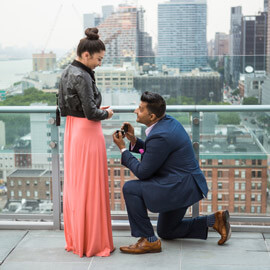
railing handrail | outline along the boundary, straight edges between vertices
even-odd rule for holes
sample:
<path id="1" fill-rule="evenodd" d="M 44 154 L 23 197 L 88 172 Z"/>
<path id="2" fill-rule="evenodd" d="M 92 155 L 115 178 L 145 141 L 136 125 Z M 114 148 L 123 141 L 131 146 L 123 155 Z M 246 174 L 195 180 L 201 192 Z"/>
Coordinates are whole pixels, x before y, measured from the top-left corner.
<path id="1" fill-rule="evenodd" d="M 213 112 L 232 111 L 236 112 L 259 111 L 270 111 L 270 105 L 167 105 L 166 110 L 168 112 Z M 56 106 L 0 106 L 0 113 L 54 113 L 56 110 Z M 130 105 L 126 106 L 111 106 L 115 113 L 128 113 L 133 112 L 138 107 L 134 105 Z"/>

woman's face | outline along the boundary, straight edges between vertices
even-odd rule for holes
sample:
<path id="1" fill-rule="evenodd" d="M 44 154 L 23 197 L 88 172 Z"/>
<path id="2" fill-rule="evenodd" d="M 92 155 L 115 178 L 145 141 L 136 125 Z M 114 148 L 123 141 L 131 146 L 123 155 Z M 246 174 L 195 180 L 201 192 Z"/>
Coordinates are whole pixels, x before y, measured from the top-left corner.
<path id="1" fill-rule="evenodd" d="M 81 56 L 82 63 L 88 67 L 93 70 L 98 66 L 101 66 L 101 64 L 105 54 L 105 51 L 100 51 L 100 52 L 92 54 L 92 55 L 87 52 L 82 53 L 82 58 Z"/>

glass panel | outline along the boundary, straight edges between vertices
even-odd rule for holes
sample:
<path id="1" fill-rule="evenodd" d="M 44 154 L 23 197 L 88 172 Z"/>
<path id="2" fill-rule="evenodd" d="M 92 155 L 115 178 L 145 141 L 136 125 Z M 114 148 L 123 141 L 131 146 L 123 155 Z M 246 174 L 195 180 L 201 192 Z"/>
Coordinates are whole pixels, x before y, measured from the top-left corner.
<path id="1" fill-rule="evenodd" d="M 6 213 L 25 214 L 29 213 L 33 214 L 48 213 L 52 213 L 52 193 L 50 172 L 51 170 L 51 157 L 49 145 L 50 139 L 50 127 L 48 124 L 49 114 L 37 114 L 31 113 L 29 114 L 1 114 L 0 118 L 3 124 L 5 142 L 0 151 L 0 213 Z"/>

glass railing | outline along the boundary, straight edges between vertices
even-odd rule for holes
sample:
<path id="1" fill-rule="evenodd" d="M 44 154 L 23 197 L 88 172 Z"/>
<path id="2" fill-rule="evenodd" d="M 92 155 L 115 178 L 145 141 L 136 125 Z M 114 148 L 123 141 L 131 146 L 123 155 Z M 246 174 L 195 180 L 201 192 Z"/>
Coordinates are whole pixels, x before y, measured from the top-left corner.
<path id="1" fill-rule="evenodd" d="M 188 210 L 187 215 L 208 214 L 221 209 L 229 209 L 233 220 L 245 224 L 259 223 L 260 225 L 270 223 L 269 187 L 270 151 L 269 129 L 270 125 L 269 115 L 270 111 L 270 105 L 248 105 L 244 106 L 210 105 L 185 105 L 181 106 L 167 106 L 167 112 L 181 122 L 192 140 L 195 153 L 206 177 L 209 189 L 208 197 Z M 62 217 L 63 157 L 63 137 L 65 122 L 63 117 L 59 128 L 55 123 L 55 106 L 0 106 L 0 117 L 2 122 L 1 139 L 5 142 L 0 151 L 0 227 L 3 220 L 36 220 L 51 221 L 54 228 L 60 228 Z M 138 137 L 144 138 L 145 127 L 137 123 L 133 112 L 136 106 L 112 106 L 115 112 L 114 118 L 102 122 L 107 151 L 111 212 L 114 219 L 126 219 L 125 205 L 122 193 L 122 188 L 125 182 L 135 178 L 131 171 L 121 165 L 119 151 L 112 141 L 112 133 L 119 128 L 124 121 L 128 121 L 135 126 L 135 132 Z"/>

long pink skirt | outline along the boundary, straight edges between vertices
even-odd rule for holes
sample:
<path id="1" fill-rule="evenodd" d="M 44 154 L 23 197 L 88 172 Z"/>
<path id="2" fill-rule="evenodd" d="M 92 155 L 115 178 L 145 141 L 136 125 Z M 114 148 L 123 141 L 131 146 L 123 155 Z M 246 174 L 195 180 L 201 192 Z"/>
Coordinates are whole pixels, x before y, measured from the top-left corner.
<path id="1" fill-rule="evenodd" d="M 109 197 L 107 157 L 104 137 L 102 131 L 101 122 L 92 121 L 82 118 L 68 116 L 66 122 L 64 144 L 64 202 L 63 206 L 64 218 L 64 229 L 66 244 L 65 250 L 75 253 L 81 257 L 84 255 L 88 257 L 95 256 L 109 256 L 114 249 L 113 245 Z"/>

